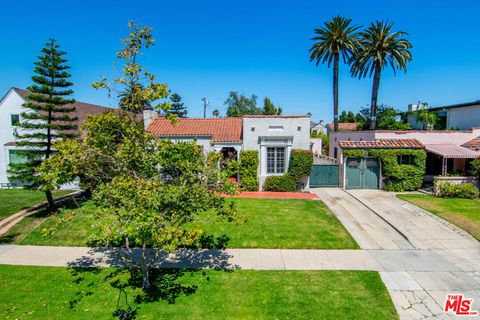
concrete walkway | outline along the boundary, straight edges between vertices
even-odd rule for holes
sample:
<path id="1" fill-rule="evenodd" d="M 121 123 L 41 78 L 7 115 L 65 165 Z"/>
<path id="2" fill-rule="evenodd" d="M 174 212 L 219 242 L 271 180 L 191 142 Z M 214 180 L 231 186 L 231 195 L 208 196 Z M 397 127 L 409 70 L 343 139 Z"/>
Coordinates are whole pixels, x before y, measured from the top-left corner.
<path id="1" fill-rule="evenodd" d="M 473 306 L 475 311 L 480 309 L 480 244 L 469 235 L 441 219 L 423 210 L 396 198 L 395 194 L 376 190 L 362 190 L 346 191 L 336 188 L 314 189 L 321 200 L 327 204 L 363 249 L 367 249 L 371 256 L 381 267 L 380 274 L 390 294 L 401 319 L 444 319 L 455 316 L 447 315 L 443 311 L 446 295 L 452 293 L 463 293 L 468 299 L 474 299 Z"/>

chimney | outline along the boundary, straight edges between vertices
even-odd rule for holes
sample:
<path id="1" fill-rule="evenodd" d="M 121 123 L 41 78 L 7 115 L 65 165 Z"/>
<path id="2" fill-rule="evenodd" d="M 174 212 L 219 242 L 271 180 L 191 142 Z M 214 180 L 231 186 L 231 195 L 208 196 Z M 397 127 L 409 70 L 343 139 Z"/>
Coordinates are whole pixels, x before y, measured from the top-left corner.
<path id="1" fill-rule="evenodd" d="M 158 117 L 158 113 L 156 111 L 152 110 L 144 110 L 143 113 L 144 128 L 147 129 L 150 124 Z"/>

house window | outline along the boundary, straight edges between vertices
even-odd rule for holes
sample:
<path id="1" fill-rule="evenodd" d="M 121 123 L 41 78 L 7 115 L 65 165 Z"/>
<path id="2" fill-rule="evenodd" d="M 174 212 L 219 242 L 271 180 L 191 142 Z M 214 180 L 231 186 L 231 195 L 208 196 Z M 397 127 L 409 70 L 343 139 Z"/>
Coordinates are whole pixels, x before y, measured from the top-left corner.
<path id="1" fill-rule="evenodd" d="M 251 127 L 251 132 L 254 132 L 255 131 L 255 127 Z"/>
<path id="2" fill-rule="evenodd" d="M 9 150 L 9 163 L 12 164 L 20 164 L 28 162 L 29 157 L 26 151 L 16 150 Z"/>
<path id="3" fill-rule="evenodd" d="M 414 164 L 414 157 L 411 155 L 398 155 L 397 158 L 397 163 L 400 165 L 410 165 Z"/>
<path id="4" fill-rule="evenodd" d="M 270 174 L 281 174 L 285 172 L 285 147 L 267 147 L 267 173 Z"/>
<path id="5" fill-rule="evenodd" d="M 270 126 L 268 127 L 269 131 L 283 131 L 283 126 Z"/>
<path id="6" fill-rule="evenodd" d="M 11 126 L 18 126 L 20 125 L 20 121 L 19 114 L 11 114 Z"/>
<path id="7" fill-rule="evenodd" d="M 298 126 L 297 129 L 297 131 L 301 131 L 301 126 Z"/>

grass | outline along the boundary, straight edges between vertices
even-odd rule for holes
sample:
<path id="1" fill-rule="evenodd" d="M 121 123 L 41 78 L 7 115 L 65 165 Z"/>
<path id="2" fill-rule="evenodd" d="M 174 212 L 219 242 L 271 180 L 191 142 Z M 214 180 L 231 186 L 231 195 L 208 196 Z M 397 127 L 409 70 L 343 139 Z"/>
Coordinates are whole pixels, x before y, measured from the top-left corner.
<path id="1" fill-rule="evenodd" d="M 469 233 L 480 241 L 480 200 L 449 198 L 442 198 L 429 195 L 405 194 L 401 194 L 397 196 L 403 200 L 407 201 L 428 211 L 450 222 Z"/>
<path id="2" fill-rule="evenodd" d="M 117 282 L 109 276 L 116 269 L 94 269 L 79 271 L 66 268 L 44 267 L 10 266 L 0 265 L 0 319 L 111 319 L 113 311 L 119 308 L 126 309 L 125 298 L 136 313 L 137 319 L 340 319 L 398 319 L 394 307 L 378 273 L 362 271 L 251 271 L 239 270 L 231 272 L 214 270 L 198 271 L 190 271 L 180 274 L 176 271 L 163 279 L 163 284 L 156 297 L 149 302 L 135 302 L 135 295 L 140 294 L 141 290 L 132 285 L 120 286 L 125 293 L 119 297 L 120 290 Z"/>
<path id="3" fill-rule="evenodd" d="M 42 202 L 46 201 L 45 193 L 40 191 L 36 191 L 20 189 L 0 189 L 0 220 L 1 220 L 21 210 L 29 208 L 33 206 Z M 53 193 L 54 197 L 59 197 L 66 194 L 70 193 L 71 191 L 64 190 L 60 190 Z"/>
<path id="4" fill-rule="evenodd" d="M 307 200 L 257 199 L 228 199 L 237 205 L 239 214 L 246 217 L 247 221 L 242 224 L 230 223 L 220 219 L 210 213 L 205 213 L 198 224 L 206 234 L 217 236 L 226 234 L 230 239 L 227 247 L 234 248 L 305 248 L 328 249 L 353 249 L 358 247 L 355 241 L 341 224 L 322 202 Z M 62 219 L 47 217 L 34 217 L 16 226 L 6 234 L 5 242 L 36 245 L 84 246 L 88 244 L 89 236 L 93 231 L 93 226 L 96 222 L 93 215 L 95 208 L 91 201 L 86 201 L 80 209 L 71 208 L 60 211 L 58 217 L 66 216 L 73 212 L 77 213 L 71 222 L 58 222 Z M 50 229 L 55 230 L 53 234 L 44 235 L 44 231 Z"/>
<path id="5" fill-rule="evenodd" d="M 229 247 L 236 248 L 304 248 L 327 249 L 351 249 L 359 247 L 343 226 L 322 201 L 302 200 L 262 199 L 233 199 L 238 208 L 240 214 L 247 217 L 247 222 L 239 225 L 216 220 L 201 223 L 199 224 L 203 231 L 216 237 L 226 233 L 230 238 Z M 207 215 L 203 218 L 214 218 Z"/>

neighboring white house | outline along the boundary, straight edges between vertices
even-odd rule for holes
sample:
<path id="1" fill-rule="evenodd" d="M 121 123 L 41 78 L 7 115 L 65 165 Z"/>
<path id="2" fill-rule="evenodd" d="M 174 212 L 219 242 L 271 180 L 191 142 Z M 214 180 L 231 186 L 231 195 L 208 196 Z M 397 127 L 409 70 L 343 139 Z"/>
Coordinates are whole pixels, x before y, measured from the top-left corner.
<path id="1" fill-rule="evenodd" d="M 327 135 L 327 124 L 322 120 L 321 120 L 317 123 L 310 121 L 310 132 L 313 133 L 313 132 L 322 133 L 325 135 Z"/>
<path id="2" fill-rule="evenodd" d="M 10 163 L 24 161 L 24 155 L 19 151 L 24 150 L 16 145 L 16 133 L 21 131 L 20 125 L 23 120 L 21 114 L 28 110 L 22 107 L 25 102 L 25 96 L 29 94 L 29 91 L 12 87 L 0 101 L 0 184 L 13 183 L 20 185 L 18 181 L 11 181 L 8 177 L 7 171 Z M 77 110 L 71 114 L 78 118 L 77 125 L 84 121 L 89 114 L 99 114 L 111 109 L 106 107 L 79 102 L 73 103 Z"/>
<path id="3" fill-rule="evenodd" d="M 221 152 L 230 157 L 238 157 L 240 150 L 259 150 L 259 162 L 258 175 L 260 187 L 268 176 L 284 174 L 288 169 L 290 153 L 292 149 L 311 150 L 315 152 L 321 152 L 321 144 L 316 139 L 313 143 L 310 139 L 310 117 L 306 115 L 275 116 L 261 115 L 247 115 L 240 118 L 179 118 L 176 126 L 163 117 L 156 118 L 154 113 L 147 111 L 144 113 L 145 125 L 147 131 L 160 137 L 180 141 L 187 141 L 196 140 L 197 144 L 202 146 L 204 150 L 209 151 L 215 150 Z"/>
<path id="4" fill-rule="evenodd" d="M 452 129 L 467 130 L 471 128 L 480 127 L 480 101 L 476 101 L 472 102 L 464 103 L 431 108 L 427 110 L 436 114 L 438 118 L 438 122 L 435 126 L 439 129 Z M 407 120 L 413 129 L 423 129 L 423 123 L 411 115 L 407 115 Z M 408 107 L 408 111 L 415 111 L 422 107 L 422 104 L 410 104 Z"/>

